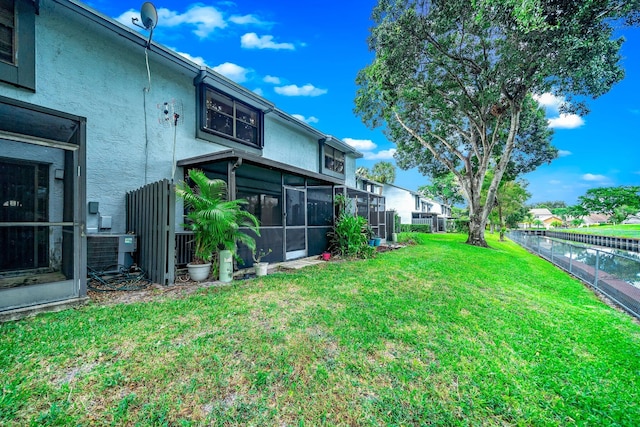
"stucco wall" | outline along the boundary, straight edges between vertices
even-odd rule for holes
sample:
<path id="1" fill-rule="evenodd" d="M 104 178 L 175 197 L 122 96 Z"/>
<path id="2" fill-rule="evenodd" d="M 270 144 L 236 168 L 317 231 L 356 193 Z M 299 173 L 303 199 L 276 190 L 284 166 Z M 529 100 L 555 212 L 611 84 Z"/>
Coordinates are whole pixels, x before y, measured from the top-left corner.
<path id="1" fill-rule="evenodd" d="M 263 156 L 293 166 L 315 172 L 319 172 L 319 145 L 317 139 L 286 123 L 281 120 L 275 118 L 273 114 L 265 115 Z"/>
<path id="2" fill-rule="evenodd" d="M 415 200 L 413 195 L 408 191 L 394 186 L 384 185 L 383 192 L 386 202 L 386 210 L 395 210 L 399 216 L 402 224 L 411 224 L 412 217 L 412 213 L 415 209 Z"/>

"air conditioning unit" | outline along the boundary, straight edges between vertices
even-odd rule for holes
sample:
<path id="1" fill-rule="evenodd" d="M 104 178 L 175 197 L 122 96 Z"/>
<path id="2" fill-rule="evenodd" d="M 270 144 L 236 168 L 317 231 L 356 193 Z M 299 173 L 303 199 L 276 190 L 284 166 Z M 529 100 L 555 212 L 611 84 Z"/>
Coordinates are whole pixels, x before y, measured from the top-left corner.
<path id="1" fill-rule="evenodd" d="M 134 262 L 133 254 L 137 251 L 137 236 L 130 234 L 117 235 L 89 234 L 87 237 L 87 266 L 92 269 L 98 271 L 103 271 L 116 270 L 118 266 L 130 267 Z"/>

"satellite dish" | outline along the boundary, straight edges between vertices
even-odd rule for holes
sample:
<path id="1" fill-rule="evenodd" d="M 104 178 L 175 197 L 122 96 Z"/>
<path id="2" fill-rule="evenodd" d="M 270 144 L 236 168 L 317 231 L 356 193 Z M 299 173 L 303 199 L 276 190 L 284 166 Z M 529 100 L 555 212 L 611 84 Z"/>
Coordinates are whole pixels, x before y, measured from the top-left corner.
<path id="1" fill-rule="evenodd" d="M 150 2 L 145 2 L 141 7 L 141 13 L 140 11 L 141 19 L 142 23 L 145 29 L 149 30 L 153 30 L 157 24 L 158 20 L 158 16 L 157 11 L 154 5 Z"/>
<path id="2" fill-rule="evenodd" d="M 146 49 L 150 49 L 153 30 L 156 26 L 158 21 L 158 16 L 157 11 L 154 5 L 150 2 L 146 2 L 142 4 L 140 13 L 141 17 L 142 25 L 138 23 L 137 24 L 138 18 L 134 17 L 132 19 L 132 23 L 137 26 L 145 29 L 150 31 L 149 39 L 146 45 Z"/>

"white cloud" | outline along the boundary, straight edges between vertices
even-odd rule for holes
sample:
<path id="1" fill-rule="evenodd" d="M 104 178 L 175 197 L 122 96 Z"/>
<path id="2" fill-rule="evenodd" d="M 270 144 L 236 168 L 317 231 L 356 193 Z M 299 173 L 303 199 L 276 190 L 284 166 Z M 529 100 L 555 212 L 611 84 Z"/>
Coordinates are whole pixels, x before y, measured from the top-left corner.
<path id="1" fill-rule="evenodd" d="M 386 160 L 393 159 L 393 156 L 397 150 L 394 148 L 386 150 L 382 150 L 376 153 L 368 152 L 363 153 L 364 157 L 364 159 L 369 160 Z"/>
<path id="2" fill-rule="evenodd" d="M 301 87 L 294 85 L 290 85 L 278 87 L 274 88 L 275 92 L 281 95 L 288 96 L 319 96 L 327 93 L 329 90 L 317 88 L 311 84 L 307 84 Z"/>
<path id="3" fill-rule="evenodd" d="M 204 66 L 208 66 L 205 61 L 203 57 L 199 56 L 195 57 L 187 53 L 183 52 L 181 52 L 173 48 L 170 48 L 180 55 L 194 62 L 199 65 Z"/>
<path id="4" fill-rule="evenodd" d="M 119 16 L 114 18 L 119 22 L 130 28 L 137 30 L 141 29 L 133 24 L 132 18 L 137 18 L 140 24 L 140 15 L 139 11 L 135 11 L 133 8 L 129 10 L 124 12 Z"/>
<path id="5" fill-rule="evenodd" d="M 261 88 L 257 88 L 252 91 L 260 96 L 264 96 L 264 92 Z"/>
<path id="6" fill-rule="evenodd" d="M 224 63 L 212 68 L 215 71 L 236 82 L 237 83 L 241 83 L 247 80 L 247 75 L 250 71 L 250 70 L 235 64 L 228 62 Z"/>
<path id="7" fill-rule="evenodd" d="M 268 75 L 263 78 L 263 82 L 275 84 L 280 84 L 281 82 L 281 78 L 269 75 Z"/>
<path id="8" fill-rule="evenodd" d="M 575 114 L 560 114 L 559 117 L 552 118 L 548 119 L 548 124 L 550 128 L 571 129 L 579 127 L 584 125 L 584 120 L 579 116 Z"/>
<path id="9" fill-rule="evenodd" d="M 319 119 L 314 116 L 306 117 L 302 115 L 298 114 L 292 114 L 293 117 L 308 124 L 317 123 L 319 122 Z"/>
<path id="10" fill-rule="evenodd" d="M 557 112 L 559 107 L 565 102 L 565 98 L 563 97 L 556 96 L 548 92 L 541 95 L 534 94 L 533 97 L 540 105 L 546 108 L 553 110 Z"/>
<path id="11" fill-rule="evenodd" d="M 374 150 L 377 146 L 374 142 L 370 140 L 366 140 L 349 138 L 343 138 L 342 141 L 359 151 L 370 151 Z"/>
<path id="12" fill-rule="evenodd" d="M 569 156 L 573 154 L 571 151 L 565 150 L 558 150 L 558 156 L 560 157 L 564 157 Z"/>
<path id="13" fill-rule="evenodd" d="M 271 23 L 263 21 L 254 15 L 250 14 L 246 15 L 232 15 L 228 20 L 236 24 L 243 25 L 251 25 L 266 26 L 270 26 Z"/>
<path id="14" fill-rule="evenodd" d="M 222 29 L 227 26 L 222 14 L 214 7 L 197 4 L 192 6 L 185 12 L 181 13 L 165 8 L 161 8 L 157 9 L 158 15 L 157 27 L 164 28 L 178 27 L 184 25 L 195 27 L 192 32 L 202 39 L 206 38 L 218 28 Z M 120 15 L 116 20 L 131 28 L 138 28 L 132 25 L 131 18 L 134 17 L 139 18 L 139 13 L 132 9 Z"/>
<path id="15" fill-rule="evenodd" d="M 185 12 L 181 14 L 165 8 L 158 9 L 158 26 L 174 27 L 184 25 L 195 26 L 195 29 L 191 31 L 200 38 L 207 38 L 216 28 L 224 29 L 227 25 L 221 13 L 212 6 L 194 5 Z"/>
<path id="16" fill-rule="evenodd" d="M 294 50 L 295 46 L 291 43 L 277 43 L 273 41 L 274 36 L 270 35 L 264 35 L 259 37 L 256 33 L 245 33 L 241 38 L 241 47 L 248 49 L 271 49 L 278 50 L 282 49 L 289 50 Z"/>
<path id="17" fill-rule="evenodd" d="M 562 181 L 556 180 L 551 180 L 550 179 L 549 184 L 554 185 L 558 185 L 562 183 Z"/>
<path id="18" fill-rule="evenodd" d="M 587 174 L 582 175 L 582 179 L 586 181 L 608 181 L 607 177 L 603 175 L 597 174 L 585 173 Z"/>

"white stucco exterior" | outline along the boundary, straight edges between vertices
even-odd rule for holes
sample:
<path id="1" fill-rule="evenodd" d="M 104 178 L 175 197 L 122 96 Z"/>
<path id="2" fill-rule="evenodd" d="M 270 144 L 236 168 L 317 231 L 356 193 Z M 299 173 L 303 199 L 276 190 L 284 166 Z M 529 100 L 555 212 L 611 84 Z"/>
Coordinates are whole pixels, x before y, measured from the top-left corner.
<path id="1" fill-rule="evenodd" d="M 450 207 L 433 200 L 425 198 L 418 193 L 407 189 L 402 188 L 392 184 L 383 184 L 382 193 L 386 200 L 386 210 L 395 210 L 400 217 L 402 224 L 411 224 L 413 213 L 421 212 L 426 213 L 434 213 L 439 216 L 446 217 L 450 216 Z"/>

